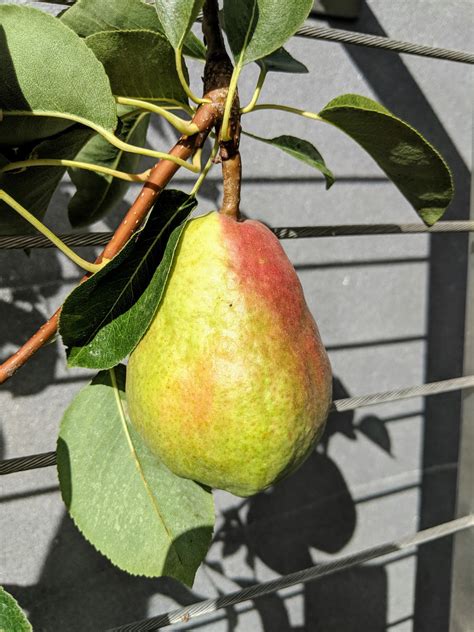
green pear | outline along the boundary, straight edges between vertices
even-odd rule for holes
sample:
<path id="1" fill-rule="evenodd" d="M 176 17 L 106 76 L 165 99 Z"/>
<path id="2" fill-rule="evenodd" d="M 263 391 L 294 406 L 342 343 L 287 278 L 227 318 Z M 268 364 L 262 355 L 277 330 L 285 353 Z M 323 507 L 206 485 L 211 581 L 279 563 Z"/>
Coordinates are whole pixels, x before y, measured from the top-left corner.
<path id="1" fill-rule="evenodd" d="M 260 222 L 252 220 L 240 221 L 219 213 L 213 212 L 189 221 L 183 233 L 162 301 L 148 330 L 129 358 L 126 389 L 130 418 L 150 449 L 177 475 L 242 496 L 252 495 L 268 487 L 297 468 L 306 458 L 323 432 L 331 401 L 331 368 L 315 323 L 308 308 L 296 273 L 275 235 Z"/>

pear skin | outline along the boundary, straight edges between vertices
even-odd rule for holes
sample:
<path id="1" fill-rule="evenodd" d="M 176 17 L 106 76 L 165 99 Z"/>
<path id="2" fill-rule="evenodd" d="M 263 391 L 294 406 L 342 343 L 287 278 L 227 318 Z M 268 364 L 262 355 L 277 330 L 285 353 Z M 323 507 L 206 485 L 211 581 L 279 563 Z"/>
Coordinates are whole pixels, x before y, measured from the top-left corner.
<path id="1" fill-rule="evenodd" d="M 252 495 L 268 487 L 297 468 L 306 458 L 323 432 L 331 401 L 331 368 L 314 320 L 308 309 L 298 277 L 278 240 L 268 228 L 254 219 L 240 222 L 228 216 L 213 212 L 190 221 L 184 231 L 162 301 L 148 330 L 131 355 L 128 366 L 126 390 L 130 418 L 150 449 L 177 475 L 242 496 Z"/>

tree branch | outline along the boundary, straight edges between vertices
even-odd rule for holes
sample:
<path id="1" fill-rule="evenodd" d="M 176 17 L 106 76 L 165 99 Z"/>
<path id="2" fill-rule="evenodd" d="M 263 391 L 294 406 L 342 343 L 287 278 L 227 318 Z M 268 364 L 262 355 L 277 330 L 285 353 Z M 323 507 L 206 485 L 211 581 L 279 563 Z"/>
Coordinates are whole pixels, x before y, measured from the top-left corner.
<path id="1" fill-rule="evenodd" d="M 207 0 L 204 9 L 203 31 L 207 41 L 208 47 L 204 77 L 204 96 L 211 102 L 200 105 L 192 120 L 200 132 L 190 137 L 182 136 L 169 153 L 186 161 L 201 146 L 212 129 L 218 130 L 227 94 L 227 88 L 232 72 L 232 65 L 226 53 L 218 22 L 217 3 L 213 0 Z M 111 240 L 96 260 L 98 264 L 104 259 L 110 259 L 114 257 L 139 227 L 151 209 L 160 193 L 179 169 L 179 165 L 167 160 L 160 160 L 151 171 L 148 180 L 116 230 Z M 6 381 L 55 335 L 58 327 L 60 309 L 15 353 L 0 365 L 0 384 Z M 86 275 L 81 282 L 90 276 Z"/>

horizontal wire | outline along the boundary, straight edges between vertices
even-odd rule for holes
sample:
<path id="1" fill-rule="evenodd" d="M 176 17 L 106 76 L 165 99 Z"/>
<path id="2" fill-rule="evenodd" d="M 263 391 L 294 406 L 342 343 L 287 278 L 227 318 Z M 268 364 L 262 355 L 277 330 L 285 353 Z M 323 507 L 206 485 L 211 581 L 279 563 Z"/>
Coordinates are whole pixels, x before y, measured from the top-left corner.
<path id="1" fill-rule="evenodd" d="M 439 222 L 430 228 L 420 223 L 394 224 L 368 224 L 280 227 L 271 228 L 272 232 L 280 239 L 308 238 L 382 234 L 446 233 L 457 232 L 474 232 L 474 221 L 446 221 Z M 41 235 L 13 235 L 11 236 L 0 236 L 0 249 L 50 248 L 54 246 L 49 240 Z M 92 233 L 75 233 L 61 234 L 57 236 L 69 246 L 77 247 L 88 246 L 102 246 L 107 244 L 113 236 L 113 232 L 94 232 Z"/>
<path id="2" fill-rule="evenodd" d="M 474 375 L 441 381 L 413 387 L 368 395 L 335 400 L 332 405 L 331 412 L 341 412 L 358 408 L 375 405 L 398 400 L 421 396 L 425 396 L 469 388 L 474 388 Z M 56 452 L 47 452 L 23 457 L 19 457 L 0 461 L 0 475 L 4 475 L 27 470 L 52 466 L 56 464 Z"/>
<path id="3" fill-rule="evenodd" d="M 303 25 L 295 34 L 296 36 L 308 38 L 349 44 L 373 48 L 383 49 L 401 53 L 470 64 L 474 64 L 474 54 L 469 52 L 448 49 L 417 44 L 412 43 L 389 38 L 384 36 L 379 36 L 319 26 Z"/>
<path id="4" fill-rule="evenodd" d="M 202 601 L 187 607 L 177 609 L 159 616 L 113 628 L 107 632 L 150 632 L 176 623 L 186 623 L 192 618 L 212 613 L 216 611 L 245 601 L 254 599 L 298 584 L 307 582 L 342 571 L 391 553 L 421 545 L 458 532 L 474 526 L 474 515 L 469 515 L 416 533 L 405 537 L 394 543 L 390 542 L 375 546 L 357 553 L 286 575 L 273 580 L 254 585 L 226 595 Z"/>

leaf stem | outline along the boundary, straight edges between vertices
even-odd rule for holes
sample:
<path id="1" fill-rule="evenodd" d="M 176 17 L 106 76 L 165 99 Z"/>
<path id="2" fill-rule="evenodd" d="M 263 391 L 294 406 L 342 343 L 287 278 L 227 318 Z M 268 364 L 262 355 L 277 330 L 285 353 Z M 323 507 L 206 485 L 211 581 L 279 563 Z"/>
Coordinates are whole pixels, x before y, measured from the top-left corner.
<path id="1" fill-rule="evenodd" d="M 252 97 L 249 103 L 244 107 L 240 109 L 240 113 L 244 114 L 248 113 L 255 109 L 258 100 L 267 74 L 267 69 L 262 67 L 259 74 L 257 81 L 256 87 Z"/>
<path id="2" fill-rule="evenodd" d="M 150 169 L 138 174 L 128 173 L 116 170 L 100 165 L 78 161 L 65 159 L 31 159 L 29 160 L 11 162 L 0 169 L 0 174 L 20 169 L 24 169 L 28 167 L 38 167 L 53 166 L 83 169 L 112 176 L 119 179 L 130 182 L 146 182 L 149 175 Z"/>
<path id="3" fill-rule="evenodd" d="M 269 103 L 265 104 L 259 104 L 254 106 L 251 111 L 263 110 L 270 109 L 279 110 L 295 114 L 311 119 L 326 122 L 325 120 L 316 113 L 284 105 Z"/>
<path id="4" fill-rule="evenodd" d="M 184 74 L 182 60 L 182 49 L 178 47 L 175 51 L 175 58 L 176 68 L 179 80 L 183 89 L 186 94 L 194 103 L 199 104 L 209 103 L 211 100 L 198 97 L 198 96 L 193 93 L 188 83 Z"/>
<path id="5" fill-rule="evenodd" d="M 225 142 L 231 140 L 232 135 L 229 123 L 230 123 L 230 117 L 235 94 L 236 92 L 238 80 L 242 69 L 241 63 L 237 63 L 233 70 L 228 89 L 222 121 L 221 132 L 221 140 Z"/>
<path id="6" fill-rule="evenodd" d="M 216 138 L 208 160 L 205 165 L 201 173 L 195 183 L 190 193 L 191 196 L 196 196 L 208 173 L 214 163 L 215 158 L 219 149 L 219 140 Z"/>
<path id="7" fill-rule="evenodd" d="M 47 111 L 37 112 L 17 110 L 2 111 L 3 116 L 45 116 L 55 118 L 61 118 L 82 124 L 94 130 L 112 145 L 126 152 L 152 157 L 173 162 L 195 173 L 199 171 L 194 166 L 183 160 L 173 155 L 129 144 L 116 137 L 113 133 L 98 125 L 82 117 L 68 113 L 61 113 L 53 111 Z"/>
<path id="8" fill-rule="evenodd" d="M 19 203 L 4 190 L 0 190 L 0 200 L 2 200 L 33 226 L 48 239 L 70 259 L 77 265 L 90 273 L 94 273 L 101 269 L 102 264 L 90 263 L 78 255 L 72 250 L 37 218 Z"/>
<path id="9" fill-rule="evenodd" d="M 186 121 L 162 107 L 149 102 L 137 99 L 125 97 L 116 96 L 115 99 L 118 104 L 127 105 L 135 107 L 155 113 L 161 116 L 177 129 L 182 135 L 190 136 L 199 132 L 199 129 L 196 124 L 190 121 Z"/>

